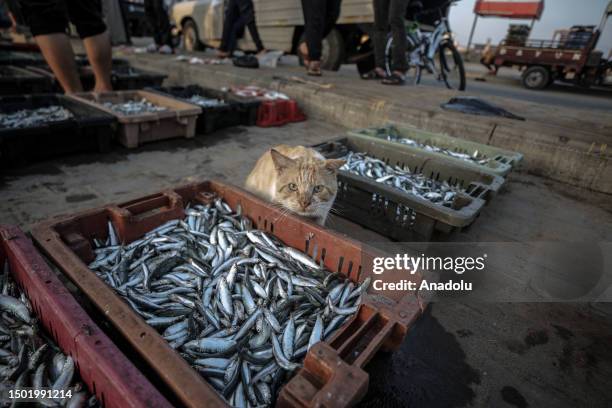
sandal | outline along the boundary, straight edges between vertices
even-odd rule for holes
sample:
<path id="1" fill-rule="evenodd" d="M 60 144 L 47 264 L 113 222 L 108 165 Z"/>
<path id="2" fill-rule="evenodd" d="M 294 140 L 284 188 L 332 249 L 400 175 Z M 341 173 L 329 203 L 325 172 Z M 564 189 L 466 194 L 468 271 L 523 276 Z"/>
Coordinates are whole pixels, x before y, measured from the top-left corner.
<path id="1" fill-rule="evenodd" d="M 307 75 L 314 76 L 321 76 L 322 74 L 321 69 L 321 65 L 320 61 L 310 61 L 308 65 L 307 66 Z"/>
<path id="2" fill-rule="evenodd" d="M 303 42 L 298 45 L 298 49 L 297 50 L 299 55 L 303 62 L 306 67 L 309 65 L 310 61 L 308 56 L 308 52 L 303 50 L 302 47 L 303 46 L 307 48 L 307 46 L 305 42 Z"/>
<path id="3" fill-rule="evenodd" d="M 389 75 L 382 79 L 382 84 L 391 85 L 403 85 L 405 82 L 405 77 L 397 72 L 394 72 L 390 75 Z"/>
<path id="4" fill-rule="evenodd" d="M 378 70 L 379 69 L 372 69 L 372 70 L 368 72 L 361 75 L 361 79 L 366 80 L 382 79 L 386 78 L 386 75 L 381 75 Z"/>

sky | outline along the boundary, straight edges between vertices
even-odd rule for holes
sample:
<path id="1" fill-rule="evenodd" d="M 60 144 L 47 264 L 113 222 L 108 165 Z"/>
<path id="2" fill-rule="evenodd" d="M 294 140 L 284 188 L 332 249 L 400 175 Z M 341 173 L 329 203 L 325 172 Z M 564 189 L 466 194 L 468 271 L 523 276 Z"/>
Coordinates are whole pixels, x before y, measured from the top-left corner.
<path id="1" fill-rule="evenodd" d="M 556 29 L 566 29 L 574 25 L 598 25 L 609 0 L 545 0 L 544 9 L 541 19 L 535 22 L 530 38 L 535 39 L 551 39 Z M 479 17 L 474 35 L 473 42 L 484 43 L 490 37 L 494 45 L 504 38 L 509 24 L 530 24 L 530 20 L 515 20 L 492 17 Z M 452 29 L 461 45 L 467 45 L 474 18 L 473 12 L 475 0 L 461 0 L 452 6 L 449 17 Z M 603 33 L 599 40 L 597 48 L 604 52 L 604 58 L 612 48 L 612 16 L 610 16 Z"/>

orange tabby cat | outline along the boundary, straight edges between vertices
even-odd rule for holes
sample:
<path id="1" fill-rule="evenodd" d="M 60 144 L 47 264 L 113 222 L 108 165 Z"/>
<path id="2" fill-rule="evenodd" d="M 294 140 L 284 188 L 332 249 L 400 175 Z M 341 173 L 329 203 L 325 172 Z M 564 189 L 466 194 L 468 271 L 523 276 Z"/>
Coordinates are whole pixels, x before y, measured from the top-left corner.
<path id="1" fill-rule="evenodd" d="M 267 200 L 302 216 L 310 218 L 323 226 L 333 204 L 337 191 L 337 171 L 346 161 L 339 159 L 326 159 L 319 153 L 312 149 L 301 146 L 295 146 L 279 145 L 263 154 L 257 162 L 246 181 L 246 188 L 257 195 Z"/>

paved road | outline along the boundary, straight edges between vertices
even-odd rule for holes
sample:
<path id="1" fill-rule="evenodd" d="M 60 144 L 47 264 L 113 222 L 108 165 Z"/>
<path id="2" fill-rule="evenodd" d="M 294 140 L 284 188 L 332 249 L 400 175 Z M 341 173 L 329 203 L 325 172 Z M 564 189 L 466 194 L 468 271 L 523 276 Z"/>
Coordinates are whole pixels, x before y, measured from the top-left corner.
<path id="1" fill-rule="evenodd" d="M 467 93 L 483 96 L 490 95 L 570 108 L 581 109 L 592 109 L 612 112 L 612 89 L 581 89 L 569 85 L 557 83 L 543 91 L 536 91 L 525 89 L 521 84 L 518 72 L 507 69 L 500 70 L 498 78 L 487 78 L 485 82 L 475 80 L 474 76 L 485 72 L 473 63 L 467 66 L 468 74 Z M 341 68 L 340 72 L 345 75 L 357 75 L 354 65 L 346 65 Z M 444 86 L 434 80 L 432 76 L 427 75 L 422 78 L 422 84 L 433 86 Z M 407 85 L 402 88 L 402 92 L 410 92 L 411 85 Z"/>

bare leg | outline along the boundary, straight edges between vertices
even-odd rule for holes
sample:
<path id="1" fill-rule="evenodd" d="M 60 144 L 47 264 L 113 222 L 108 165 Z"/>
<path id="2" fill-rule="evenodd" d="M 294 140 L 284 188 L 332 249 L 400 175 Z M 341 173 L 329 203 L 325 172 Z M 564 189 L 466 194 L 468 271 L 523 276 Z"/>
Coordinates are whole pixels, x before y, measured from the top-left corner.
<path id="1" fill-rule="evenodd" d="M 55 76 L 66 93 L 82 92 L 82 85 L 77 70 L 74 53 L 71 46 L 70 41 L 67 35 L 62 33 L 35 36 L 35 39 L 40 48 L 43 55 Z"/>
<path id="2" fill-rule="evenodd" d="M 112 50 L 108 30 L 100 34 L 82 39 L 85 47 L 88 58 L 94 72 L 96 83 L 94 88 L 94 92 L 103 92 L 112 91 L 111 77 L 112 63 Z"/>

